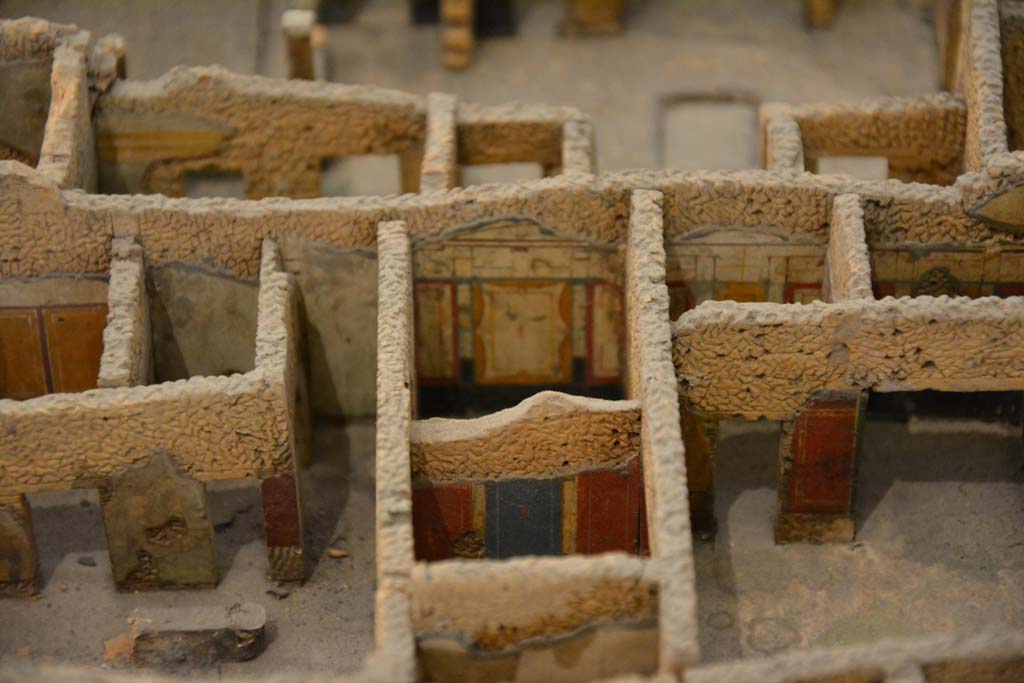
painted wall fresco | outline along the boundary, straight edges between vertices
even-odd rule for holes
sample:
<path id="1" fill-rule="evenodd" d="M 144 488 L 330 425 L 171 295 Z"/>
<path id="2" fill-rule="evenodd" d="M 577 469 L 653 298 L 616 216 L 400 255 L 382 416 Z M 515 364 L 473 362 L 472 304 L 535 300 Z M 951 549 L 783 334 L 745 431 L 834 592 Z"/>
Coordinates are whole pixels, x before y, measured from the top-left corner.
<path id="1" fill-rule="evenodd" d="M 571 477 L 498 479 L 479 483 L 432 483 L 424 480 L 414 481 L 413 510 L 415 552 L 418 560 L 435 561 L 454 558 L 469 559 L 501 559 L 530 555 L 592 555 L 607 552 L 623 552 L 642 555 L 649 554 L 641 468 L 637 459 L 623 467 L 582 472 Z"/>
<path id="2" fill-rule="evenodd" d="M 809 241 L 795 242 L 791 236 L 787 238 L 767 233 L 725 229 L 715 229 L 705 233 L 693 233 L 666 244 L 667 283 L 670 299 L 670 316 L 675 321 L 681 314 L 705 301 L 716 300 L 730 300 L 741 302 L 809 303 L 821 299 L 825 254 L 824 245 Z"/>
<path id="3" fill-rule="evenodd" d="M 107 312 L 106 303 L 99 304 L 0 308 L 0 398 L 27 399 L 50 393 L 77 392 L 96 387 L 103 344 L 103 333 Z"/>
<path id="4" fill-rule="evenodd" d="M 450 230 L 439 238 L 421 241 L 415 245 L 416 361 L 420 391 L 420 411 L 423 416 L 460 414 L 470 408 L 486 411 L 507 407 L 543 389 L 556 389 L 576 394 L 613 398 L 621 397 L 622 302 L 621 281 L 621 256 L 616 245 L 602 245 L 559 234 L 529 220 L 503 218 Z"/>
<path id="5" fill-rule="evenodd" d="M 951 246 L 946 248 L 918 249 L 873 247 L 869 250 L 875 298 L 930 295 L 967 296 L 973 298 L 988 296 L 1019 296 L 1024 290 L 1024 250 L 1005 249 L 990 252 L 980 249 L 974 250 Z"/>

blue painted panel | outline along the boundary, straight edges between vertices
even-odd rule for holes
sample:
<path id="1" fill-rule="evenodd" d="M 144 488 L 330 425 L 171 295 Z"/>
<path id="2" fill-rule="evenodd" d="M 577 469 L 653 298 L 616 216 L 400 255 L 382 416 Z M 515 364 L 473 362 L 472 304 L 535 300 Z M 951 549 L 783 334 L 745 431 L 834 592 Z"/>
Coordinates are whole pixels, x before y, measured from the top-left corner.
<path id="1" fill-rule="evenodd" d="M 558 479 L 542 480 L 519 479 L 486 483 L 486 545 L 488 557 L 498 559 L 527 555 L 561 555 L 561 535 L 562 481 Z"/>

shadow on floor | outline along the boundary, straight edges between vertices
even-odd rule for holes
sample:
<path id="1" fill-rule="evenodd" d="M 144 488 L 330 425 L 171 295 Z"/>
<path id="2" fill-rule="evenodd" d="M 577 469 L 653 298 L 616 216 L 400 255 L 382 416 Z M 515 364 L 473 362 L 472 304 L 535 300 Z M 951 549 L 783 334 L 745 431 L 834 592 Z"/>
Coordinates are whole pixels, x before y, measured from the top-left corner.
<path id="1" fill-rule="evenodd" d="M 106 555 L 107 545 L 97 490 L 80 490 L 71 492 L 28 494 L 38 555 L 39 571 L 39 590 L 45 589 L 52 578 L 57 567 L 71 556 L 76 558 L 99 554 Z"/>
<path id="2" fill-rule="evenodd" d="M 707 661 L 776 653 L 790 648 L 872 642 L 880 638 L 924 635 L 953 628 L 978 628 L 992 622 L 1018 626 L 1024 622 L 1024 462 L 1019 436 L 1001 430 L 952 433 L 943 421 L 867 421 L 855 493 L 856 540 L 853 544 L 776 546 L 773 541 L 779 432 L 765 424 L 723 430 L 716 457 L 716 493 L 717 537 L 707 542 L 695 541 L 701 648 Z"/>
<path id="3" fill-rule="evenodd" d="M 715 466 L 715 512 L 718 526 L 715 537 L 706 541 L 695 541 L 699 601 L 700 637 L 703 658 L 716 661 L 741 657 L 744 652 L 743 637 L 749 630 L 741 620 L 739 598 L 744 587 L 739 584 L 735 567 L 733 549 L 760 537 L 771 537 L 773 502 L 775 494 L 778 428 L 776 423 L 737 423 L 723 425 L 717 448 Z M 748 505 L 739 505 L 740 498 L 752 498 L 760 512 L 768 515 L 753 516 L 747 511 Z M 710 592 L 703 587 L 714 587 Z"/>
<path id="4" fill-rule="evenodd" d="M 342 540 L 334 537 L 338 522 L 349 498 L 353 470 L 351 464 L 353 444 L 349 433 L 340 421 L 318 421 L 313 428 L 311 448 L 313 455 L 310 467 L 303 472 L 303 502 L 305 513 L 305 533 L 309 558 L 309 572 L 313 572 L 328 547 Z"/>

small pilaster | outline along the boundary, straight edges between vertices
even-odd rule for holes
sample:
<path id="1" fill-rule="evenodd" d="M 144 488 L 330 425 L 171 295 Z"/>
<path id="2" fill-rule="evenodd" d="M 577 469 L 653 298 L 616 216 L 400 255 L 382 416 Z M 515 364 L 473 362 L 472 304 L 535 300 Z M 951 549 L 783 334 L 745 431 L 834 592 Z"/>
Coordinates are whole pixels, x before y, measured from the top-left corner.
<path id="1" fill-rule="evenodd" d="M 692 531 L 701 536 L 710 536 L 715 533 L 716 525 L 714 510 L 714 457 L 719 427 L 718 419 L 710 417 L 691 405 L 681 402 L 681 428 L 685 452 L 686 475 L 689 492 L 689 505 Z"/>
<path id="2" fill-rule="evenodd" d="M 32 524 L 30 508 L 24 495 L 0 496 L 0 596 L 31 595 L 37 591 L 37 569 L 38 559 Z"/>
<path id="3" fill-rule="evenodd" d="M 261 491 L 269 566 L 268 575 L 273 580 L 283 582 L 302 582 L 305 578 L 306 566 L 303 545 L 303 530 L 301 505 L 296 478 L 293 474 L 285 474 L 265 479 L 261 483 Z"/>
<path id="4" fill-rule="evenodd" d="M 859 450 L 861 426 L 867 392 L 834 392 L 817 395 L 793 420 L 783 422 L 780 446 L 780 467 L 776 537 L 778 543 L 806 542 L 817 543 L 849 542 L 854 538 L 853 496 L 857 454 Z"/>

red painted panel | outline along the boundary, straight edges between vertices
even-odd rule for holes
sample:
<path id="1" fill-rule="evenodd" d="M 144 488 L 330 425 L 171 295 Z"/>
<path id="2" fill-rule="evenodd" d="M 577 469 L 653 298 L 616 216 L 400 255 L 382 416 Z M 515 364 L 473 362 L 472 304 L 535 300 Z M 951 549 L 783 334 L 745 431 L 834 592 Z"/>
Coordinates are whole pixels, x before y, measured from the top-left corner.
<path id="1" fill-rule="evenodd" d="M 684 312 L 693 308 L 694 305 L 693 294 L 688 284 L 682 281 L 666 282 L 668 290 L 670 302 L 670 318 L 674 321 Z"/>
<path id="2" fill-rule="evenodd" d="M 786 303 L 808 303 L 813 300 L 822 300 L 822 283 L 786 283 L 784 296 Z"/>
<path id="3" fill-rule="evenodd" d="M 646 497 L 642 471 L 641 473 L 639 487 L 639 512 L 638 510 L 639 521 L 638 555 L 647 556 L 651 554 L 649 538 L 646 503 Z"/>
<path id="4" fill-rule="evenodd" d="M 875 299 L 880 300 L 888 296 L 892 296 L 895 297 L 896 287 L 896 283 L 892 282 L 874 282 L 872 286 L 873 292 Z"/>
<path id="5" fill-rule="evenodd" d="M 795 421 L 792 442 L 792 468 L 789 474 L 789 498 L 786 512 L 821 514 L 845 514 L 849 512 L 852 488 L 853 462 L 856 447 L 857 401 L 822 401 L 804 410 Z"/>
<path id="6" fill-rule="evenodd" d="M 996 295 L 1000 297 L 1024 296 L 1024 283 L 1002 283 L 996 285 L 995 290 Z"/>
<path id="7" fill-rule="evenodd" d="M 639 465 L 635 462 L 626 469 L 580 473 L 577 478 L 577 552 L 583 554 L 593 554 L 612 551 L 637 552 L 640 527 L 640 511 L 641 489 Z"/>
<path id="8" fill-rule="evenodd" d="M 459 537 L 472 530 L 472 487 L 468 485 L 437 485 L 413 489 L 413 516 L 415 556 L 418 560 L 435 561 L 454 557 L 453 544 Z"/>
<path id="9" fill-rule="evenodd" d="M 264 479 L 261 483 L 261 494 L 263 509 L 266 544 L 271 547 L 297 547 L 302 545 L 302 530 L 301 511 L 295 479 L 290 473 Z"/>

